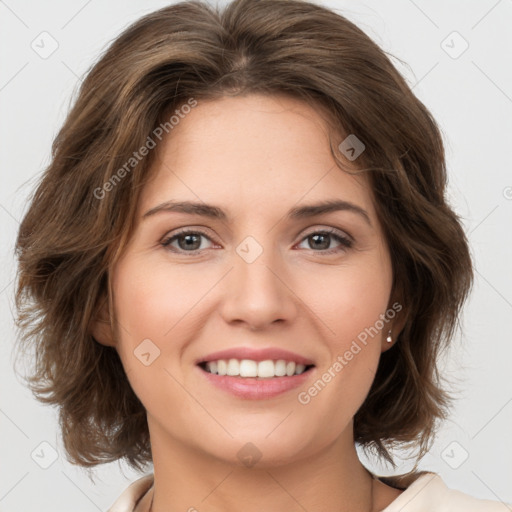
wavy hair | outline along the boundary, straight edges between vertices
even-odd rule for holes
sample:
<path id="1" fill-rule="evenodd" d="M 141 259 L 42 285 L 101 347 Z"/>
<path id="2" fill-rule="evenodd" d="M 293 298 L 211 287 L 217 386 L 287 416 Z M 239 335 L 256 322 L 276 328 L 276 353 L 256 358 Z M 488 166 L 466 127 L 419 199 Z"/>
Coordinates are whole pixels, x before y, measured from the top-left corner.
<path id="1" fill-rule="evenodd" d="M 405 323 L 393 347 L 381 354 L 378 370 L 368 395 L 354 418 L 354 441 L 396 466 L 388 449 L 396 443 L 419 447 L 419 459 L 427 452 L 439 419 L 446 419 L 451 400 L 438 369 L 438 357 L 449 344 L 459 323 L 460 310 L 470 290 L 473 277 L 469 247 L 461 222 L 446 200 L 447 173 L 441 132 L 429 111 L 416 96 L 382 49 L 345 17 L 320 5 L 300 0 L 235 0 L 221 10 L 198 0 L 179 2 L 142 17 L 117 37 L 88 72 L 65 121 L 53 143 L 51 161 L 39 180 L 19 230 L 15 251 L 19 261 L 16 288 L 20 352 L 33 351 L 33 367 L 26 381 L 39 401 L 57 405 L 64 444 L 69 461 L 86 467 L 122 459 L 138 470 L 152 461 L 145 408 L 132 390 L 116 350 L 94 341 L 90 326 L 104 301 L 112 302 L 110 272 L 133 233 L 137 201 L 148 178 L 155 151 L 131 162 L 157 128 L 186 103 L 252 93 L 284 94 L 301 99 L 327 115 L 334 134 L 355 134 L 367 147 L 357 160 L 357 169 L 366 173 L 391 256 L 393 269 L 393 295 L 404 305 Z M 331 151 L 341 166 L 347 163 L 331 140 Z"/>

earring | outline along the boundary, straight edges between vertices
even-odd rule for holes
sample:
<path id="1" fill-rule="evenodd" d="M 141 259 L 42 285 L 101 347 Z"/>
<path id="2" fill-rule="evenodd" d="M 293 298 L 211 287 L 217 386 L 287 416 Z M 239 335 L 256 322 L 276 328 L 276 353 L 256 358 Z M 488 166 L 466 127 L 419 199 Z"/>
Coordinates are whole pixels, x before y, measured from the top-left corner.
<path id="1" fill-rule="evenodd" d="M 391 343 L 392 343 L 393 340 L 391 334 L 392 333 L 391 329 L 390 329 L 386 338 L 386 342 Z"/>

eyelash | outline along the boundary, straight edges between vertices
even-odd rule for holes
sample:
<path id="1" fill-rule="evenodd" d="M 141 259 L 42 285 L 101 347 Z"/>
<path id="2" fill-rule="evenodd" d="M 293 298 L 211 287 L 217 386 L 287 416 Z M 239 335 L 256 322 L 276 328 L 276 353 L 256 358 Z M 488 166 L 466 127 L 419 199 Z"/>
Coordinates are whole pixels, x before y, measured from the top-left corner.
<path id="1" fill-rule="evenodd" d="M 324 230 L 312 231 L 301 239 L 300 243 L 312 236 L 320 234 L 323 235 L 329 235 L 340 243 L 342 247 L 317 251 L 310 249 L 314 252 L 318 252 L 324 254 L 334 254 L 350 248 L 353 246 L 353 242 L 350 238 L 340 235 L 336 229 L 326 229 Z M 200 229 L 191 230 L 187 228 L 177 232 L 170 237 L 165 238 L 161 243 L 164 248 L 168 248 L 173 252 L 180 254 L 187 254 L 196 255 L 200 253 L 202 249 L 197 249 L 193 251 L 185 251 L 181 249 L 170 248 L 173 241 L 184 235 L 201 235 L 212 241 L 209 235 Z"/>

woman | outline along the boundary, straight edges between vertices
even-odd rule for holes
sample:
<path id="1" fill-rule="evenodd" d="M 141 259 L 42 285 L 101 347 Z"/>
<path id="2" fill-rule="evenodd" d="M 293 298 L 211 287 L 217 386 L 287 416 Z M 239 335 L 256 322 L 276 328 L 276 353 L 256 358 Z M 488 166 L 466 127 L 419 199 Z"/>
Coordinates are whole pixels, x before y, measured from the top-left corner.
<path id="1" fill-rule="evenodd" d="M 145 16 L 117 38 L 84 80 L 80 94 L 53 146 L 53 157 L 20 228 L 17 246 L 20 266 L 17 296 L 22 345 L 36 347 L 37 365 L 29 383 L 39 399 L 59 406 L 63 440 L 70 460 L 87 467 L 124 458 L 137 470 L 153 464 L 153 472 L 131 485 L 109 510 L 113 512 L 277 510 L 340 511 L 507 510 L 503 503 L 477 499 L 448 488 L 436 473 L 416 471 L 386 478 L 372 474 L 358 459 L 355 443 L 395 465 L 388 449 L 399 442 L 419 448 L 418 461 L 428 450 L 439 419 L 445 419 L 451 399 L 435 368 L 438 354 L 449 342 L 473 279 L 468 244 L 458 218 L 445 201 L 446 174 L 442 141 L 437 125 L 384 54 L 361 30 L 339 15 L 309 2 L 281 0 L 235 0 L 221 13 L 200 2 L 182 2 Z"/>

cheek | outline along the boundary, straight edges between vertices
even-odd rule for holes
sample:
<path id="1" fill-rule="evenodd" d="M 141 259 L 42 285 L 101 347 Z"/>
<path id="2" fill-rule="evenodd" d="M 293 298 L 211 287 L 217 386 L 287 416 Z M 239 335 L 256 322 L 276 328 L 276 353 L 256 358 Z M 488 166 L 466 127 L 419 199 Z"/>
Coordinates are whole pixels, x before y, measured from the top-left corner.
<path id="1" fill-rule="evenodd" d="M 115 316 L 117 324 L 117 349 L 132 389 L 148 411 L 161 410 L 164 404 L 175 403 L 174 411 L 178 415 L 187 408 L 186 396 L 179 392 L 179 386 L 173 382 L 174 369 L 169 368 L 169 360 L 179 363 L 181 346 L 178 342 L 191 309 L 198 300 L 198 291 L 199 279 L 189 273 L 185 275 L 174 267 L 132 253 L 117 263 L 112 278 L 114 297 Z"/>
<path id="2" fill-rule="evenodd" d="M 318 274 L 315 279 L 316 287 L 309 287 L 308 295 L 308 304 L 322 322 L 326 330 L 331 348 L 337 351 L 346 350 L 350 345 L 352 340 L 364 340 L 364 334 L 371 330 L 377 346 L 381 340 L 375 334 L 375 327 L 380 331 L 383 327 L 379 317 L 386 312 L 390 295 L 391 283 L 391 273 L 383 263 L 375 266 L 366 266 L 346 268 L 341 268 L 335 273 L 331 272 L 323 278 Z"/>
<path id="3" fill-rule="evenodd" d="M 113 278 L 113 286 L 115 295 L 116 317 L 119 321 L 121 344 L 140 342 L 143 338 L 151 338 L 156 340 L 160 343 L 172 336 L 175 331 L 180 331 L 181 323 L 193 309 L 215 281 L 210 272 L 209 276 L 198 271 L 190 272 L 178 265 L 171 265 L 165 262 L 143 261 L 143 258 L 131 258 L 119 263 Z"/>
<path id="4" fill-rule="evenodd" d="M 316 380 L 311 388 L 300 390 L 304 393 L 299 398 L 300 403 L 323 411 L 323 416 L 331 421 L 324 427 L 334 436 L 341 425 L 345 424 L 358 410 L 368 393 L 377 369 L 381 352 L 382 333 L 387 333 L 386 323 L 382 319 L 386 314 L 391 288 L 392 274 L 385 257 L 375 260 L 375 264 L 339 268 L 335 275 L 331 272 L 329 279 L 320 277 L 316 282 L 322 285 L 314 288 L 314 294 L 310 290 L 308 304 L 321 320 L 329 357 L 323 361 Z"/>
<path id="5" fill-rule="evenodd" d="M 180 400 L 179 386 L 174 386 L 170 373 L 181 381 L 182 354 L 187 344 L 197 336 L 205 322 L 204 297 L 219 281 L 219 276 L 207 268 L 202 269 L 197 266 L 171 264 L 163 258 L 149 258 L 132 253 L 119 262 L 114 269 L 112 280 L 114 295 L 115 315 L 117 322 L 117 349 L 126 373 L 135 392 L 146 406 L 159 401 L 157 389 L 161 390 L 167 401 L 170 397 L 166 393 L 173 395 L 173 400 Z"/>

